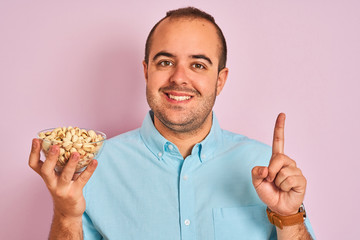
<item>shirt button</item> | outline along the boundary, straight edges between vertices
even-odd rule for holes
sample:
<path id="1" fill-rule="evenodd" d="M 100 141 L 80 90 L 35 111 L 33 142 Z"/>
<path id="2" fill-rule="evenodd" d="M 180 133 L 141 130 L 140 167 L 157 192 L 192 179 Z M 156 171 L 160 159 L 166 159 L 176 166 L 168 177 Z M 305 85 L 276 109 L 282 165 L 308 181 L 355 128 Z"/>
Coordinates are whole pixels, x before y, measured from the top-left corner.
<path id="1" fill-rule="evenodd" d="M 187 218 L 184 222 L 185 225 L 188 226 L 190 225 L 190 220 L 188 219 Z"/>
<path id="2" fill-rule="evenodd" d="M 169 150 L 173 150 L 174 149 L 173 145 L 170 145 L 168 146 Z"/>
<path id="3" fill-rule="evenodd" d="M 162 153 L 160 151 L 158 154 L 159 157 L 162 157 Z"/>
<path id="4" fill-rule="evenodd" d="M 188 180 L 188 176 L 186 175 L 184 175 L 183 178 L 183 180 L 186 180 L 184 181 Z"/>

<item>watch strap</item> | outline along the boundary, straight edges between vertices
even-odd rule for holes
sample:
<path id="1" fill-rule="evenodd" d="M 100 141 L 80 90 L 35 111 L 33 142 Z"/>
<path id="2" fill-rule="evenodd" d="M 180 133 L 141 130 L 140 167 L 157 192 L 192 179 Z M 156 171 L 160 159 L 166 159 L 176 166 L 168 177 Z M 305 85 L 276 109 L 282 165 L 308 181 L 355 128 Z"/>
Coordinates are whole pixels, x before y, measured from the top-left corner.
<path id="1" fill-rule="evenodd" d="M 282 216 L 277 214 L 273 212 L 268 208 L 266 210 L 269 221 L 274 225 L 280 228 L 281 229 L 283 229 L 284 226 L 290 226 L 305 222 L 304 221 L 305 212 L 302 207 L 301 209 L 300 207 L 299 212 L 293 215 L 287 216 Z"/>

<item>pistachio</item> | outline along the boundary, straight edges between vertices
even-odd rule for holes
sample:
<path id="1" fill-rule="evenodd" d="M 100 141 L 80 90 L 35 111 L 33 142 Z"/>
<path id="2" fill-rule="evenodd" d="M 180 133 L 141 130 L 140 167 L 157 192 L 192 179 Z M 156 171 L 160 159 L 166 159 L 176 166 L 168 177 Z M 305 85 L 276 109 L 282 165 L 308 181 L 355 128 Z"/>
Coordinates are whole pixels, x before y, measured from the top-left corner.
<path id="1" fill-rule="evenodd" d="M 73 134 L 70 133 L 72 132 L 67 131 L 65 137 L 66 138 L 68 139 L 72 139 Z"/>
<path id="2" fill-rule="evenodd" d="M 58 160 L 59 160 L 59 161 L 63 166 L 65 163 L 65 157 L 64 156 L 60 156 Z"/>
<path id="3" fill-rule="evenodd" d="M 70 142 L 64 142 L 62 145 L 65 150 L 68 151 L 72 148 L 72 142 L 68 141 Z"/>
<path id="4" fill-rule="evenodd" d="M 87 143 L 84 144 L 82 149 L 88 152 L 93 152 L 95 148 L 94 145 Z"/>
<path id="5" fill-rule="evenodd" d="M 77 149 L 81 149 L 83 145 L 83 144 L 79 142 L 75 142 L 73 145 L 73 147 Z"/>
<path id="6" fill-rule="evenodd" d="M 75 129 L 71 129 L 70 131 L 71 135 L 76 135 L 76 133 Z"/>
<path id="7" fill-rule="evenodd" d="M 81 129 L 80 131 L 80 135 L 85 135 L 87 138 L 87 131 L 85 129 Z"/>
<path id="8" fill-rule="evenodd" d="M 48 151 L 51 145 L 51 142 L 46 140 L 43 140 L 42 145 L 42 147 L 46 153 Z"/>
<path id="9" fill-rule="evenodd" d="M 44 139 L 46 136 L 44 132 L 40 132 L 38 136 L 40 137 L 38 138 Z"/>
<path id="10" fill-rule="evenodd" d="M 95 132 L 96 131 L 90 130 L 88 132 L 89 137 L 92 137 L 90 138 L 95 139 L 97 135 Z"/>
<path id="11" fill-rule="evenodd" d="M 76 141 L 80 138 L 76 135 L 73 135 L 72 138 L 72 142 L 78 142 Z"/>
<path id="12" fill-rule="evenodd" d="M 86 154 L 85 150 L 83 149 L 79 149 L 78 152 L 81 156 L 85 156 Z"/>
<path id="13" fill-rule="evenodd" d="M 60 148 L 60 156 L 63 156 L 65 153 L 66 152 L 64 148 Z"/>

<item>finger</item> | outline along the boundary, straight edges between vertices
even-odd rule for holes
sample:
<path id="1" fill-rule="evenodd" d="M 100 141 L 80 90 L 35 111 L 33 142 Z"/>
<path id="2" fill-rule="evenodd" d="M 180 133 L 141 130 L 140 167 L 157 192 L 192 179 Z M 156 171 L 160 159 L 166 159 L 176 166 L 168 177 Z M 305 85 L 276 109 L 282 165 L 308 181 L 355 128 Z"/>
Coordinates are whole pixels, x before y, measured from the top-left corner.
<path id="1" fill-rule="evenodd" d="M 68 162 L 66 164 L 61 173 L 59 178 L 58 183 L 59 188 L 63 187 L 64 186 L 69 186 L 67 185 L 71 182 L 76 169 L 76 167 L 80 159 L 80 154 L 76 152 L 75 152 L 73 153 L 72 153 L 70 158 Z"/>
<path id="2" fill-rule="evenodd" d="M 264 180 L 268 175 L 268 168 L 266 167 L 261 166 L 257 166 L 252 169 L 252 181 L 255 188 L 257 188 Z"/>
<path id="3" fill-rule="evenodd" d="M 284 113 L 280 113 L 277 118 L 274 129 L 273 142 L 272 148 L 272 152 L 273 154 L 278 153 L 284 153 L 284 135 L 285 119 L 286 117 Z"/>
<path id="4" fill-rule="evenodd" d="M 40 160 L 40 156 L 41 144 L 39 139 L 34 138 L 32 141 L 32 146 L 29 158 L 29 163 L 28 163 L 31 168 L 40 175 L 40 171 L 43 164 L 44 163 Z"/>
<path id="5" fill-rule="evenodd" d="M 280 187 L 281 183 L 286 180 L 289 176 L 302 176 L 302 173 L 300 169 L 296 167 L 292 166 L 288 166 L 290 167 L 285 167 L 281 169 L 274 180 L 275 185 L 278 187 Z"/>
<path id="6" fill-rule="evenodd" d="M 283 154 L 278 153 L 274 155 L 273 155 L 270 161 L 268 168 L 269 173 L 267 179 L 270 182 L 272 182 L 275 178 L 282 168 L 290 166 L 296 167 L 296 165 L 295 161 Z"/>
<path id="7" fill-rule="evenodd" d="M 279 186 L 280 189 L 285 192 L 288 192 L 292 190 L 301 194 L 305 192 L 306 186 L 306 180 L 304 176 L 294 175 L 296 176 L 290 176 L 285 179 Z"/>
<path id="8" fill-rule="evenodd" d="M 45 181 L 51 184 L 52 184 L 55 179 L 56 179 L 56 175 L 54 170 L 58 159 L 59 153 L 59 146 L 55 145 L 51 146 L 47 154 L 46 155 L 46 159 L 41 169 L 41 174 Z"/>
<path id="9" fill-rule="evenodd" d="M 84 172 L 82 172 L 75 182 L 74 184 L 78 187 L 83 188 L 90 178 L 94 172 L 97 167 L 98 163 L 97 160 L 93 159 L 89 165 L 87 167 Z"/>

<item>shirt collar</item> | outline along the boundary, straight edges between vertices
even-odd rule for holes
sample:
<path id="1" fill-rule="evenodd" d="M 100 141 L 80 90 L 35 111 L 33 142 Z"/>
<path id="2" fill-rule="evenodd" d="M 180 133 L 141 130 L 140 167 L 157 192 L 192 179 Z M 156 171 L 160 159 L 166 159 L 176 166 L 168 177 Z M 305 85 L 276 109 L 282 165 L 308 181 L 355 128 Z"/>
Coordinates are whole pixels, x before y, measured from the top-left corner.
<path id="1" fill-rule="evenodd" d="M 212 125 L 211 129 L 209 133 L 204 140 L 199 143 L 199 158 L 201 162 L 207 161 L 211 159 L 212 158 L 214 154 L 221 145 L 222 141 L 222 134 L 221 136 L 222 129 L 221 129 L 214 112 L 212 114 Z"/>
<path id="2" fill-rule="evenodd" d="M 143 140 L 148 149 L 160 160 L 162 157 L 164 153 L 164 148 L 165 146 L 169 141 L 164 138 L 158 131 L 155 127 L 153 121 L 153 113 L 154 112 L 150 111 L 149 112 L 146 116 L 140 129 L 140 133 Z"/>
<path id="3" fill-rule="evenodd" d="M 153 121 L 153 113 L 151 110 L 146 116 L 140 129 L 140 134 L 145 144 L 150 151 L 160 160 L 164 154 L 165 149 L 168 145 L 172 143 L 163 137 L 158 131 L 155 127 Z M 221 141 L 221 129 L 217 120 L 213 112 L 212 126 L 210 131 L 206 138 L 202 141 L 194 146 L 192 150 L 192 154 L 198 154 L 200 161 L 203 162 L 211 159 L 213 155 L 216 150 L 220 145 Z"/>

